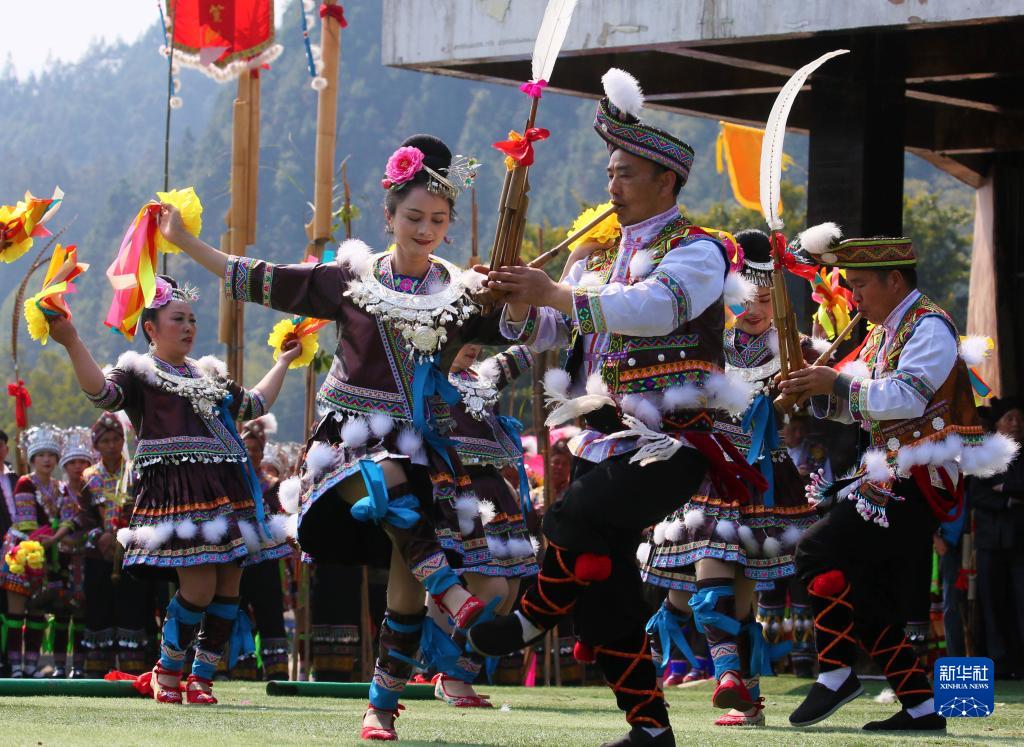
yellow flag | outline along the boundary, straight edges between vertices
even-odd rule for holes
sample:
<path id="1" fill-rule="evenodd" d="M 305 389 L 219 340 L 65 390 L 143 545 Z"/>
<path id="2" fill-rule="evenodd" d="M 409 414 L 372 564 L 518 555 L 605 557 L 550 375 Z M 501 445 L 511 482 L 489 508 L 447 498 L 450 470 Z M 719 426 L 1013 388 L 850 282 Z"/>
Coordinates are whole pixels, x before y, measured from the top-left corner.
<path id="1" fill-rule="evenodd" d="M 750 209 L 760 211 L 759 184 L 760 159 L 764 130 L 728 122 L 720 121 L 721 129 L 716 142 L 716 160 L 717 172 L 721 173 L 727 168 L 734 197 L 739 204 Z M 792 159 L 783 155 L 783 169 L 792 163 Z M 781 215 L 782 209 L 780 201 L 779 211 Z"/>

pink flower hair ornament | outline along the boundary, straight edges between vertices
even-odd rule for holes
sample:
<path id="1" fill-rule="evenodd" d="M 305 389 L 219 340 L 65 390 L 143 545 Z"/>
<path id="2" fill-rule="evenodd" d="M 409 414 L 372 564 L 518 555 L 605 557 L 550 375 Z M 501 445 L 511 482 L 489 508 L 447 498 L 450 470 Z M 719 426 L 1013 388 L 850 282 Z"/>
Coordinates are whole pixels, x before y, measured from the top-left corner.
<path id="1" fill-rule="evenodd" d="M 402 185 L 409 181 L 423 168 L 424 154 L 420 149 L 412 146 L 404 146 L 397 149 L 388 159 L 385 170 L 385 178 L 382 182 L 382 186 L 386 189 Z"/>
<path id="2" fill-rule="evenodd" d="M 199 300 L 198 290 L 194 287 L 187 284 L 179 288 L 172 287 L 170 283 L 163 278 L 159 276 L 155 278 L 155 288 L 152 302 L 148 306 L 148 308 L 155 309 L 161 308 L 172 300 L 177 300 L 192 304 Z"/>

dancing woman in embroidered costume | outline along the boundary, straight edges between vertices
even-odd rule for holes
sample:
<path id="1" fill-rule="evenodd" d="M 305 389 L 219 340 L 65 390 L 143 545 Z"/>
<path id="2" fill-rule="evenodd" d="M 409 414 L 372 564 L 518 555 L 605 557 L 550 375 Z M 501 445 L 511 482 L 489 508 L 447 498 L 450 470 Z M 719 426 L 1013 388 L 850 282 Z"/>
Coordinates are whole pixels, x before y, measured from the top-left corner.
<path id="1" fill-rule="evenodd" d="M 151 351 L 145 355 L 127 352 L 107 374 L 100 370 L 68 319 L 50 321 L 50 336 L 67 349 L 81 388 L 98 408 L 126 411 L 139 439 L 133 466 L 139 476 L 130 526 L 119 530 L 116 539 L 124 548 L 124 568 L 131 573 L 176 573 L 179 589 L 167 608 L 160 659 L 152 673 L 154 697 L 160 702 L 181 702 L 180 682 L 186 653 L 197 630 L 195 659 L 184 690 L 189 703 L 217 703 L 212 694 L 212 676 L 238 617 L 239 583 L 243 565 L 289 554 L 283 515 L 270 521 L 263 514 L 263 502 L 245 450 L 234 429 L 234 420 L 259 416 L 276 400 L 291 360 L 302 350 L 298 344 L 282 352 L 276 364 L 251 391 L 225 378 L 223 364 L 209 356 L 198 361 L 189 358 L 197 325 L 191 304 L 198 300 L 194 290 L 176 288 L 171 279 L 160 277 L 153 303 L 141 313 L 141 324 Z"/>
<path id="2" fill-rule="evenodd" d="M 448 436 L 453 426 L 450 408 L 459 397 L 446 378 L 447 365 L 464 341 L 501 341 L 496 318 L 484 318 L 470 294 L 483 278 L 432 255 L 447 234 L 456 196 L 472 178 L 472 171 L 437 138 L 421 134 L 407 139 L 388 161 L 383 182 L 388 230 L 394 237 L 395 251 L 375 255 L 359 240 L 341 244 L 335 263 L 278 265 L 247 257 L 229 257 L 187 234 L 174 208 L 164 207 L 159 229 L 204 267 L 223 278 L 228 297 L 261 303 L 287 313 L 336 321 L 340 335 L 333 365 L 317 397 L 322 417 L 314 427 L 300 477 L 282 484 L 281 503 L 300 512 L 299 542 L 315 561 L 390 564 L 387 608 L 362 736 L 367 739 L 394 740 L 399 697 L 414 666 L 425 615 L 424 588 L 452 620 L 459 635 L 483 613 L 483 605 L 459 583 L 458 573 L 485 565 L 490 559 L 476 495 Z M 443 548 L 435 531 L 437 526 L 451 530 Z"/>
<path id="3" fill-rule="evenodd" d="M 756 583 L 765 588 L 795 573 L 794 550 L 801 533 L 817 519 L 814 508 L 807 503 L 803 482 L 779 439 L 779 425 L 772 402 L 777 392 L 772 381 L 779 369 L 777 333 L 772 325 L 770 242 L 762 231 L 748 230 L 735 234 L 743 255 L 742 278 L 750 284 L 750 292 L 734 327 L 724 332 L 726 368 L 756 387 L 756 396 L 742 418 L 720 418 L 714 427 L 728 437 L 750 464 L 761 470 L 769 489 L 741 494 L 724 492 L 709 479 L 694 496 L 687 496 L 680 508 L 655 527 L 649 543 L 641 546 L 644 581 L 670 590 L 665 603 L 647 625 L 658 647 L 670 641 L 684 641 L 681 625 L 693 608 L 697 630 L 706 635 L 719 688 L 712 701 L 720 702 L 724 688 L 735 687 L 746 706 L 729 711 L 715 722 L 722 726 L 765 724 L 758 677 L 773 674 L 768 660 L 781 649 L 763 651 L 765 639 L 752 610 Z M 809 338 L 805 338 L 805 358 L 811 361 L 818 356 Z M 669 651 L 660 651 L 667 665 Z"/>
<path id="4" fill-rule="evenodd" d="M 512 417 L 496 415 L 495 408 L 501 391 L 533 366 L 533 358 L 527 346 L 516 345 L 481 362 L 476 362 L 482 346 L 471 343 L 463 346 L 450 367 L 449 381 L 460 393 L 462 401 L 451 408 L 456 427 L 452 435 L 458 455 L 472 481 L 473 490 L 477 498 L 491 561 L 462 575 L 472 593 L 483 601 L 501 600 L 495 609 L 497 614 L 508 614 L 518 597 L 519 579 L 537 574 L 536 552 L 525 522 L 525 514 L 529 507 L 529 484 L 526 477 L 520 433 L 522 425 Z M 475 653 L 458 659 L 453 667 L 442 668 L 435 685 L 435 697 L 455 707 L 491 707 L 487 698 L 476 694 L 472 686 L 484 663 L 484 658 Z M 454 527 L 437 526 L 442 545 L 449 542 Z M 507 467 L 515 473 L 516 490 L 512 489 L 501 471 Z M 450 629 L 435 611 L 432 601 L 427 603 L 431 617 L 445 629 Z M 475 517 L 459 515 L 460 522 Z"/>

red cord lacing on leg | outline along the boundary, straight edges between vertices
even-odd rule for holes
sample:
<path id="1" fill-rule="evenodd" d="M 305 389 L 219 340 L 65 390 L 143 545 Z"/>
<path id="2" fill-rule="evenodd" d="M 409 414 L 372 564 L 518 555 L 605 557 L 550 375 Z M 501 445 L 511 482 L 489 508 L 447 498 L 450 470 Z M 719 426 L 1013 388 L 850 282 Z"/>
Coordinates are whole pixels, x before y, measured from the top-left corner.
<path id="1" fill-rule="evenodd" d="M 918 659 L 902 632 L 897 633 L 888 624 L 878 635 L 869 652 L 872 658 L 879 658 L 888 654 L 889 656 L 883 667 L 883 671 L 891 685 L 896 677 L 900 677 L 899 682 L 892 687 L 899 699 L 904 696 L 917 694 L 932 695 L 932 689 L 907 689 L 907 682 L 915 675 L 924 675 L 924 671 L 921 667 Z M 909 668 L 895 669 L 897 665 L 896 660 L 901 654 L 905 654 L 910 661 Z M 886 647 L 883 643 L 883 638 L 890 634 L 899 638 L 895 644 Z"/>
<path id="2" fill-rule="evenodd" d="M 850 663 L 827 657 L 828 652 L 837 645 L 844 640 L 857 645 L 857 641 L 851 634 L 853 630 L 853 623 L 852 618 L 853 606 L 847 599 L 852 589 L 840 572 L 830 572 L 817 576 L 808 586 L 808 592 L 812 595 L 829 602 L 827 607 L 815 615 L 814 622 L 816 630 L 829 634 L 834 637 L 818 650 L 818 662 L 830 664 L 840 667 L 847 667 Z M 822 621 L 836 607 L 845 607 L 850 611 L 851 615 L 847 625 L 841 630 L 834 629 L 825 625 Z M 843 582 L 843 587 L 837 591 L 833 591 L 835 578 L 831 573 L 838 573 Z"/>
<path id="3" fill-rule="evenodd" d="M 604 655 L 630 660 L 630 663 L 615 682 L 608 681 L 609 686 L 617 694 L 622 693 L 644 698 L 628 711 L 626 715 L 627 722 L 634 726 L 645 725 L 657 728 L 668 728 L 668 723 L 660 723 L 654 718 L 647 716 L 638 716 L 637 713 L 646 706 L 658 700 L 663 700 L 664 696 L 660 688 L 645 690 L 626 687 L 624 683 L 642 661 L 651 661 L 649 637 L 645 634 L 643 638 L 643 643 L 640 650 L 636 652 L 620 651 L 599 645 L 594 647 L 594 653 L 599 656 Z"/>

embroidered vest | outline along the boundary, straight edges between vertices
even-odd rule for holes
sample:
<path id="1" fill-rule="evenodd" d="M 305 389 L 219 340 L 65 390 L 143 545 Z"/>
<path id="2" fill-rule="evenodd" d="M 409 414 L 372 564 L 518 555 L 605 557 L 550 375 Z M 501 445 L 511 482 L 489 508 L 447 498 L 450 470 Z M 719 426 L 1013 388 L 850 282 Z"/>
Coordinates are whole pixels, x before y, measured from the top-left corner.
<path id="1" fill-rule="evenodd" d="M 615 333 L 610 335 L 609 348 L 603 357 L 602 378 L 613 395 L 662 391 L 670 387 L 688 383 L 702 388 L 711 374 L 722 374 L 725 362 L 723 348 L 724 304 L 719 301 L 711 304 L 698 318 L 684 321 L 668 335 L 656 337 L 636 337 Z M 701 239 L 713 240 L 725 258 L 725 250 L 718 241 L 681 216 L 669 222 L 646 248 L 650 252 L 653 263 L 652 275 L 657 273 L 657 267 L 670 250 L 681 248 Z M 605 282 L 615 260 L 614 252 L 605 252 L 588 257 L 587 270 L 603 272 Z M 685 304 L 685 290 L 665 274 L 658 278 L 681 302 Z M 683 415 L 683 421 L 714 419 L 706 410 Z M 645 279 L 629 277 L 629 285 Z"/>
<path id="2" fill-rule="evenodd" d="M 928 441 L 939 441 L 956 432 L 967 447 L 980 445 L 984 434 L 975 404 L 967 366 L 963 359 L 958 355 L 951 372 L 930 398 L 923 414 L 916 419 L 871 421 L 871 438 L 873 446 L 886 449 L 891 456 L 902 447 Z M 919 321 L 929 316 L 941 318 L 949 327 L 955 339 L 960 339 L 950 316 L 927 296 L 921 295 L 906 311 L 883 358 L 879 357 L 881 352 L 884 330 L 880 324 L 873 329 L 859 357 L 869 366 L 873 377 L 897 376 L 921 392 L 920 383 L 902 374 L 897 369 L 900 355 L 907 342 L 912 336 Z"/>

